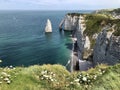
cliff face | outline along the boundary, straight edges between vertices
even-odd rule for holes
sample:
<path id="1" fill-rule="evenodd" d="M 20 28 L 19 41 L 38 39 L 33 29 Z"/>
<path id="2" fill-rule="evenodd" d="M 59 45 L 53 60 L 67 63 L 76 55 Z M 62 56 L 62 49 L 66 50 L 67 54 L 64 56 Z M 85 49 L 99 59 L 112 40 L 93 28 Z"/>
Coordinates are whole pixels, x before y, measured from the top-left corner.
<path id="1" fill-rule="evenodd" d="M 77 23 L 78 19 L 78 17 L 76 16 L 66 15 L 65 17 L 61 22 L 59 26 L 60 29 L 64 23 L 64 28 L 62 29 L 69 31 L 75 30 L 76 28 Z"/>
<path id="2" fill-rule="evenodd" d="M 60 26 L 63 25 L 64 22 L 64 30 L 73 31 L 75 39 L 76 37 L 77 39 L 78 53 L 78 58 L 81 60 L 85 59 L 83 58 L 88 58 L 91 53 L 92 52 L 87 52 L 90 51 L 90 46 L 91 44 L 88 36 L 86 35 L 84 35 L 84 30 L 86 29 L 85 24 L 85 20 L 83 16 L 82 15 L 78 15 L 70 14 L 71 15 L 66 15 L 66 18 L 65 16 L 64 21 L 63 19 L 61 24 L 60 22 Z"/>
<path id="3" fill-rule="evenodd" d="M 78 15 L 73 14 L 67 15 L 65 17 L 61 22 L 59 26 L 61 29 L 62 25 L 64 26 L 64 30 L 73 31 L 75 39 L 76 37 L 77 39 L 78 52 L 77 50 L 78 54 L 78 58 L 81 60 L 86 59 L 91 55 L 91 51 L 92 51 L 90 47 L 91 47 L 91 43 L 89 37 L 90 36 L 85 35 L 84 32 L 86 28 L 85 23 L 85 19 L 82 15 L 78 14 L 80 15 L 76 14 Z"/>
<path id="4" fill-rule="evenodd" d="M 115 23 L 117 27 L 119 27 L 119 22 L 116 20 L 108 20 L 108 18 L 105 17 L 101 15 L 102 16 L 98 15 L 94 14 L 95 15 L 81 15 L 70 14 L 65 16 L 63 24 L 64 24 L 64 29 L 67 30 L 72 30 L 74 33 L 73 37 L 77 38 L 78 54 L 78 59 L 80 60 L 84 60 L 84 59 L 88 60 L 92 60 L 95 65 L 102 63 L 109 64 L 111 64 L 112 65 L 117 63 L 120 62 L 120 41 L 119 28 L 115 28 L 115 25 L 111 24 L 110 23 L 110 22 Z M 116 37 L 114 34 L 117 30 L 118 34 Z M 86 20 L 85 16 L 87 16 L 88 19 Z M 106 22 L 102 20 L 107 20 Z M 99 26 L 99 30 L 95 30 L 98 29 Z M 85 22 L 90 21 L 87 23 Z M 92 27 L 90 25 L 91 23 Z M 101 28 L 100 26 L 101 24 Z M 103 28 L 102 26 L 103 24 Z M 108 22 L 108 25 L 107 23 Z M 87 24 L 89 25 L 86 25 Z M 93 27 L 95 28 L 92 28 Z"/>
<path id="5" fill-rule="evenodd" d="M 78 57 L 81 61 L 83 57 L 81 56 L 83 56 L 84 48 L 85 39 L 83 33 L 80 22 L 80 20 L 78 20 L 78 24 L 76 29 L 75 36 L 77 38 L 78 52 Z"/>
<path id="6" fill-rule="evenodd" d="M 82 22 L 84 22 L 84 18 L 81 16 L 78 17 L 78 21 L 77 28 L 74 30 L 76 30 L 75 33 L 75 37 L 77 38 L 78 50 L 78 58 L 81 60 L 83 60 L 85 56 L 87 59 L 89 55 L 87 52 L 89 49 L 90 51 L 90 41 L 88 36 L 84 35 L 84 33 L 83 33 L 85 29 L 84 25 L 85 26 L 86 25 Z"/>
<path id="7" fill-rule="evenodd" d="M 112 31 L 110 32 L 106 30 L 103 30 L 98 36 L 96 42 L 93 53 L 93 61 L 95 65 L 99 63 L 116 64 L 114 63 L 116 63 L 120 62 L 120 36 L 115 36 L 111 33 L 114 33 Z"/>

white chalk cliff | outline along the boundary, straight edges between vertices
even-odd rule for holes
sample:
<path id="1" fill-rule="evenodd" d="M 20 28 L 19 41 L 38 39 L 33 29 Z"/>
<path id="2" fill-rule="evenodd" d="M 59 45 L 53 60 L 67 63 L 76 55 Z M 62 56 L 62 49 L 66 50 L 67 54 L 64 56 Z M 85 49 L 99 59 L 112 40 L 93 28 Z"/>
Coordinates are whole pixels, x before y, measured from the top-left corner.
<path id="1" fill-rule="evenodd" d="M 86 49 L 90 49 L 90 41 L 88 36 L 86 36 L 85 41 L 84 48 Z"/>
<path id="2" fill-rule="evenodd" d="M 69 31 L 75 30 L 77 25 L 78 17 L 79 16 L 73 16 L 73 17 L 70 15 L 66 15 L 65 17 L 61 22 L 59 26 L 59 28 L 62 28 L 63 23 L 64 24 L 64 28 L 62 29 Z"/>
<path id="3" fill-rule="evenodd" d="M 90 58 L 88 57 L 92 58 L 94 64 L 96 65 L 100 63 L 105 63 L 110 64 L 112 65 L 117 63 L 120 62 L 120 36 L 115 36 L 113 35 L 114 31 L 114 30 L 111 31 L 110 29 L 114 29 L 113 28 L 114 26 L 109 28 L 109 29 L 105 28 L 99 33 L 95 33 L 95 34 L 91 36 L 93 37 L 89 37 L 83 33 L 86 28 L 84 24 L 84 20 L 82 16 L 80 15 L 66 15 L 66 16 L 60 25 L 63 25 L 65 30 L 71 31 L 69 30 L 71 30 L 75 32 L 74 36 L 76 37 L 74 38 L 77 38 L 78 54 L 78 59 L 83 60 L 85 58 Z M 90 38 L 93 38 L 95 40 L 96 44 L 91 49 L 92 41 L 91 43 Z"/>
<path id="4" fill-rule="evenodd" d="M 52 25 L 50 20 L 48 18 L 45 29 L 46 34 L 48 32 L 52 32 Z"/>
<path id="5" fill-rule="evenodd" d="M 109 65 L 116 64 L 114 63 L 120 62 L 120 36 L 114 36 L 111 31 L 111 34 L 109 31 L 105 30 L 103 30 L 98 36 L 96 42 L 93 53 L 93 61 L 95 65 L 102 63 L 111 64 Z"/>
<path id="6" fill-rule="evenodd" d="M 65 17 L 61 22 L 59 26 L 59 28 L 61 28 L 63 24 L 64 28 L 64 30 L 70 31 L 74 31 L 74 35 L 77 39 L 78 51 L 78 56 L 80 60 L 83 60 L 83 54 L 87 52 L 90 48 L 90 42 L 89 37 L 84 35 L 83 33 L 85 29 L 86 28 L 84 23 L 85 21 L 83 16 L 79 15 L 75 16 L 77 15 L 66 15 Z M 87 57 L 89 56 L 88 54 Z"/>

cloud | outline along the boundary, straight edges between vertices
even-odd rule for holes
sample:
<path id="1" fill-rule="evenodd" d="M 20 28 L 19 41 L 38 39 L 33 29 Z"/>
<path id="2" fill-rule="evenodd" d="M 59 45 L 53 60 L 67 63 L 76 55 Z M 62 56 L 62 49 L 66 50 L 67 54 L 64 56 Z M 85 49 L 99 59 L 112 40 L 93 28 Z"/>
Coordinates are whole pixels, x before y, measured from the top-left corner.
<path id="1" fill-rule="evenodd" d="M 0 0 L 0 9 L 7 8 L 9 9 L 13 7 L 15 8 L 19 8 L 23 9 L 25 8 L 30 9 L 28 8 L 32 9 L 30 8 L 37 9 L 35 8 L 40 9 L 92 9 L 107 8 L 113 8 L 120 7 L 120 0 Z"/>

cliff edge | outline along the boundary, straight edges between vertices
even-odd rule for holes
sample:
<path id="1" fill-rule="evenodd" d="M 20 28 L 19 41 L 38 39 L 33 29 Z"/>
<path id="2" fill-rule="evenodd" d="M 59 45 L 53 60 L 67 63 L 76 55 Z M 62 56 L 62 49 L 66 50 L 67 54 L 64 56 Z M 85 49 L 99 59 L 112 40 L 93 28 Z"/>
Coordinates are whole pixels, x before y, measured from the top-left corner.
<path id="1" fill-rule="evenodd" d="M 103 63 L 113 65 L 120 62 L 120 23 L 120 19 L 110 15 L 113 15 L 111 14 L 104 14 L 99 12 L 99 13 L 84 14 L 74 13 L 69 13 L 65 16 L 64 21 L 63 19 L 61 26 L 62 24 L 64 29 L 65 30 L 72 31 L 73 33 L 72 37 L 77 38 L 77 44 L 78 60 L 85 60 L 92 61 L 94 65 L 100 64 Z M 111 11 L 111 13 L 115 12 L 116 8 L 115 10 Z M 118 11 L 116 15 L 118 15 L 119 12 Z M 60 27 L 61 28 L 62 26 Z"/>

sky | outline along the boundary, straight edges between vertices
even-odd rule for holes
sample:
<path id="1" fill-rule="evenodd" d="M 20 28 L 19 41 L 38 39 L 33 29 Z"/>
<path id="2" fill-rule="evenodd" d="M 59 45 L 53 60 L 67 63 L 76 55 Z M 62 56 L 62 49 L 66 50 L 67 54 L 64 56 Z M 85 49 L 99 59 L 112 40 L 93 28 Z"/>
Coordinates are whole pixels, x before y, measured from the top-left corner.
<path id="1" fill-rule="evenodd" d="M 120 8 L 120 0 L 0 0 L 0 10 L 90 10 L 103 9 L 112 8 L 110 9 L 116 8 Z"/>

